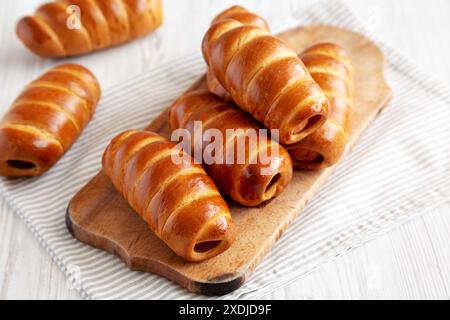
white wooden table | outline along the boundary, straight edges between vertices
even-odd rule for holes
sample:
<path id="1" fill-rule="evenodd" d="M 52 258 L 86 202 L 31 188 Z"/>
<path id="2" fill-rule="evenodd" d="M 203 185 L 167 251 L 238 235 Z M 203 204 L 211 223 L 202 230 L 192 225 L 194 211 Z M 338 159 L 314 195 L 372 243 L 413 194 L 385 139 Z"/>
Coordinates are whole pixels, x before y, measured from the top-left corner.
<path id="1" fill-rule="evenodd" d="M 450 299 L 450 251 L 447 246 L 450 241 L 450 203 L 383 235 L 365 245 L 331 261 L 286 287 L 273 292 L 267 299 L 334 299 L 429 298 Z M 206 1 L 164 0 L 165 14 L 165 25 L 157 34 L 131 44 L 96 54 L 85 56 L 71 60 L 84 64 L 93 70 L 105 88 L 130 78 L 167 60 L 176 58 L 199 49 L 200 40 L 213 15 L 229 5 L 238 2 L 249 8 L 258 12 L 270 21 L 278 20 L 289 15 L 295 0 Z M 450 45 L 447 32 L 450 28 L 450 2 L 446 0 L 365 0 L 343 0 L 388 43 L 395 47 L 431 73 L 450 84 Z M 15 213 L 0 198 L 0 299 L 80 299 L 78 293 L 68 288 L 64 276 Z M 14 30 L 16 21 L 22 16 L 32 12 L 41 0 L 1 0 L 0 5 L 0 115 L 4 112 L 17 94 L 25 84 L 55 62 L 42 60 L 28 53 L 17 39 Z"/>

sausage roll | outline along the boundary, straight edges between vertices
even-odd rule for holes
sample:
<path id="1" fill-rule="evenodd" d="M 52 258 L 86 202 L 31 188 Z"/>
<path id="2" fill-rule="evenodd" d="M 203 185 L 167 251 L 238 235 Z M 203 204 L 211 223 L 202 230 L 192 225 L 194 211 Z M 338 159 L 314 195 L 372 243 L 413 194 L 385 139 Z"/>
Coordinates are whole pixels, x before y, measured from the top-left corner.
<path id="1" fill-rule="evenodd" d="M 100 86 L 94 75 L 87 69 L 80 65 L 72 64 L 63 64 L 53 68 L 37 79 L 29 84 L 13 103 L 10 109 L 0 123 L 0 175 L 13 177 L 28 176 L 39 176 L 53 166 L 63 154 L 67 151 L 80 135 L 94 114 L 97 103 L 100 97 Z"/>
<path id="2" fill-rule="evenodd" d="M 162 9 L 161 0 L 58 0 L 41 5 L 33 15 L 25 17 L 18 22 L 16 30 L 18 36 L 27 48 L 39 56 L 53 58 L 71 56 L 82 54 L 127 42 L 150 33 L 162 24 Z"/>
<path id="3" fill-rule="evenodd" d="M 171 107 L 169 113 L 170 124 L 173 129 L 180 128 L 187 129 L 192 137 L 190 146 L 192 156 L 195 152 L 195 148 L 202 150 L 203 163 L 206 170 L 216 183 L 223 194 L 227 195 L 239 203 L 246 206 L 256 206 L 279 195 L 289 183 L 292 177 L 292 163 L 289 155 L 285 149 L 267 136 L 263 136 L 261 128 L 251 117 L 237 107 L 227 103 L 207 91 L 198 91 L 188 93 L 179 98 Z M 214 136 L 214 141 L 218 146 L 213 152 L 212 143 L 205 143 L 205 140 L 212 140 L 205 137 L 210 129 L 214 129 L 222 137 L 219 143 Z M 194 126 L 196 122 L 201 125 L 203 139 L 196 139 L 198 127 Z M 208 156 L 212 159 L 205 162 L 204 158 Z"/>
<path id="4" fill-rule="evenodd" d="M 265 20 L 261 17 L 248 11 L 244 8 L 240 6 L 232 6 L 217 16 L 213 21 L 213 23 L 222 19 L 235 19 L 243 24 L 262 28 L 270 32 L 269 26 Z M 208 90 L 224 100 L 225 101 L 232 101 L 232 98 L 215 77 L 208 68 L 206 79 Z"/>
<path id="5" fill-rule="evenodd" d="M 329 117 L 323 126 L 299 143 L 287 146 L 287 148 L 293 159 L 294 167 L 304 169 L 317 170 L 334 165 L 340 158 L 345 150 L 351 127 L 351 120 L 353 112 L 353 102 L 354 70 L 349 54 L 341 47 L 335 44 L 326 43 L 316 45 L 304 51 L 300 56 L 306 66 L 314 79 L 318 83 L 329 100 L 330 106 Z"/>
<path id="6" fill-rule="evenodd" d="M 176 145 L 154 132 L 129 130 L 122 133 L 112 140 L 103 155 L 103 170 L 110 179 L 117 190 L 121 193 L 131 206 L 147 224 L 151 230 L 171 248 L 178 255 L 189 261 L 200 261 L 217 255 L 226 250 L 234 240 L 234 231 L 230 211 L 210 177 L 205 172 L 201 165 L 195 164 L 192 158 L 176 147 Z"/>
<path id="7" fill-rule="evenodd" d="M 257 26 L 245 24 L 229 15 L 225 12 L 216 18 L 204 37 L 202 44 L 202 50 L 205 60 L 214 76 L 223 87 L 231 96 L 238 106 L 250 114 L 269 129 L 278 129 L 280 142 L 284 144 L 293 144 L 303 139 L 321 127 L 326 121 L 329 107 L 326 97 L 295 52 L 265 29 Z"/>

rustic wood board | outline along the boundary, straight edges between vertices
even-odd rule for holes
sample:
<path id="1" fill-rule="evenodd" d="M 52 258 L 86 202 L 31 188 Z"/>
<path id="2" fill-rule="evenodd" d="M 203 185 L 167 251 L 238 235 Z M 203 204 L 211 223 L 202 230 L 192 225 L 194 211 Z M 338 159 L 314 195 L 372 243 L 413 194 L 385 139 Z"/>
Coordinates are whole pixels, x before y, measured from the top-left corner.
<path id="1" fill-rule="evenodd" d="M 155 273 L 163 276 L 194 292 L 209 295 L 219 295 L 228 293 L 240 287 L 249 277 L 254 269 L 290 224 L 299 214 L 307 202 L 319 189 L 334 168 L 330 168 L 314 172 L 296 171 L 291 183 L 283 194 L 263 206 L 255 208 L 245 208 L 230 203 L 238 237 L 231 247 L 224 253 L 206 261 L 194 263 L 187 262 L 177 256 L 149 230 L 146 225 L 115 190 L 103 172 L 99 172 L 70 202 L 67 212 L 67 226 L 72 235 L 81 241 L 119 256 L 131 269 Z M 356 80 L 354 125 L 347 152 L 354 145 L 362 133 L 391 99 L 392 93 L 384 78 L 384 58 L 382 52 L 373 42 L 361 35 L 347 30 L 325 25 L 315 25 L 288 30 L 278 35 L 298 52 L 311 45 L 321 42 L 332 42 L 340 44 L 349 51 L 354 62 Z M 167 121 L 167 110 L 153 121 L 147 129 L 155 131 L 167 136 L 170 132 Z M 204 86 L 204 77 L 192 84 L 191 90 Z"/>

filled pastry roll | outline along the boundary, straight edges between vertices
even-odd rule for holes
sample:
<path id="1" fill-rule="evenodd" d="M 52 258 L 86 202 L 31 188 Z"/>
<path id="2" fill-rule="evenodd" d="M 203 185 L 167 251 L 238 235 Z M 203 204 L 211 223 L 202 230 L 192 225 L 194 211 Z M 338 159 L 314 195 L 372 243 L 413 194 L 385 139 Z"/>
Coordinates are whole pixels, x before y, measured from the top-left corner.
<path id="1" fill-rule="evenodd" d="M 240 6 L 233 6 L 220 14 L 214 19 L 213 23 L 220 20 L 225 19 L 234 19 L 240 22 L 245 25 L 255 26 L 270 31 L 269 27 L 266 21 L 261 17 L 248 11 L 244 8 Z M 206 81 L 207 83 L 208 90 L 224 100 L 225 101 L 232 101 L 232 98 L 218 81 L 209 69 L 208 69 Z"/>
<path id="2" fill-rule="evenodd" d="M 230 211 L 211 178 L 207 175 L 201 165 L 195 164 L 191 157 L 183 153 L 182 149 L 177 149 L 175 144 L 155 133 L 144 131 L 129 130 L 120 134 L 113 139 L 105 151 L 103 157 L 103 170 L 110 179 L 117 190 L 121 193 L 131 206 L 147 224 L 151 230 L 171 248 L 177 254 L 188 261 L 199 261 L 213 257 L 226 250 L 234 240 L 234 231 Z"/>
<path id="3" fill-rule="evenodd" d="M 94 114 L 97 103 L 100 98 L 100 86 L 94 75 L 87 69 L 80 65 L 72 64 L 63 64 L 53 68 L 27 86 L 14 102 L 0 123 L 0 175 L 12 177 L 31 176 L 38 176 L 49 170 L 72 145 L 77 139 Z"/>
<path id="4" fill-rule="evenodd" d="M 233 10 L 229 9 L 217 17 L 203 38 L 202 47 L 203 56 L 212 74 L 240 108 L 249 113 L 267 128 L 280 130 L 279 139 L 282 144 L 292 144 L 300 141 L 321 127 L 326 122 L 328 111 L 328 102 L 323 92 L 311 76 L 297 54 L 279 39 L 272 35 L 266 28 L 246 23 L 242 17 L 246 14 L 241 7 L 240 20 L 233 16 Z"/>
<path id="5" fill-rule="evenodd" d="M 322 89 L 329 101 L 330 105 L 330 110 L 328 118 L 324 125 L 299 143 L 287 146 L 287 148 L 292 157 L 295 168 L 317 170 L 334 165 L 340 158 L 345 150 L 348 138 L 351 128 L 351 120 L 353 112 L 353 99 L 354 71 L 352 63 L 348 53 L 341 47 L 335 44 L 325 43 L 313 46 L 299 55 L 312 76 Z"/>
<path id="6" fill-rule="evenodd" d="M 202 162 L 206 170 L 216 183 L 222 193 L 229 196 L 240 204 L 247 206 L 256 206 L 279 195 L 289 183 L 292 177 L 292 163 L 289 155 L 283 147 L 271 139 L 264 129 L 247 114 L 233 105 L 225 103 L 221 99 L 206 91 L 194 91 L 181 96 L 171 107 L 169 113 L 169 120 L 172 129 L 182 128 L 187 129 L 191 138 L 189 146 L 191 155 L 195 154 L 197 148 L 201 150 Z M 210 142 L 218 143 L 218 147 L 214 151 L 214 158 L 209 161 L 204 158 L 212 155 L 206 151 L 211 150 Z M 205 139 L 211 129 L 216 131 L 219 137 L 212 139 Z M 200 128 L 200 135 L 204 138 L 196 139 Z"/>
<path id="7" fill-rule="evenodd" d="M 33 15 L 24 17 L 17 23 L 16 32 L 18 37 L 29 50 L 42 57 L 57 58 L 83 54 L 124 43 L 149 34 L 162 24 L 163 17 L 161 0 L 57 0 L 40 5 Z"/>

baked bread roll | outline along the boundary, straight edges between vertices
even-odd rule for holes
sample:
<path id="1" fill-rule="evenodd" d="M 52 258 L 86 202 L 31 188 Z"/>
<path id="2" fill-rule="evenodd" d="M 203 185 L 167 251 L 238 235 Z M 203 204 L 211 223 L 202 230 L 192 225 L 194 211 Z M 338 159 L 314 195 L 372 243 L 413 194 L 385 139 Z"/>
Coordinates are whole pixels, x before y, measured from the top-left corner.
<path id="1" fill-rule="evenodd" d="M 261 17 L 248 11 L 244 8 L 240 6 L 232 6 L 217 16 L 213 21 L 213 23 L 219 20 L 227 18 L 228 19 L 234 19 L 240 22 L 245 25 L 255 26 L 266 30 L 270 33 L 270 29 L 268 23 Z M 232 98 L 215 77 L 208 68 L 206 80 L 208 90 L 224 100 L 225 101 L 233 101 Z"/>
<path id="2" fill-rule="evenodd" d="M 318 83 L 329 100 L 330 106 L 330 110 L 328 118 L 323 126 L 300 142 L 296 144 L 287 146 L 289 152 L 296 168 L 304 169 L 317 170 L 334 165 L 340 158 L 345 150 L 348 138 L 351 128 L 351 120 L 353 112 L 353 101 L 354 71 L 351 59 L 346 51 L 341 47 L 334 44 L 325 43 L 316 45 L 304 51 L 300 56 L 306 66 L 314 79 Z"/>
<path id="3" fill-rule="evenodd" d="M 185 154 L 172 143 L 156 133 L 130 130 L 122 133 L 112 140 L 103 155 L 103 170 L 110 179 L 115 187 L 159 238 L 163 240 L 175 253 L 189 261 L 200 261 L 217 255 L 226 250 L 234 240 L 234 231 L 230 211 L 213 182 L 207 175 L 201 165 L 194 163 L 193 159 Z M 183 155 L 182 161 L 174 161 L 174 156 Z"/>
<path id="4" fill-rule="evenodd" d="M 203 164 L 207 172 L 213 179 L 222 193 L 229 196 L 240 204 L 247 206 L 256 206 L 279 195 L 289 183 L 292 177 L 292 163 L 289 155 L 284 148 L 260 132 L 261 127 L 247 114 L 235 106 L 225 103 L 214 95 L 206 91 L 194 91 L 181 96 L 172 106 L 169 111 L 169 121 L 172 129 L 183 128 L 189 131 L 191 139 L 189 147 L 191 155 L 195 155 L 195 147 L 202 151 L 202 156 Z M 196 131 L 195 120 L 201 122 L 204 139 L 207 135 L 209 129 L 217 129 L 221 137 L 220 142 L 210 138 L 207 143 L 202 138 L 195 140 Z M 217 142 L 220 146 L 213 152 L 211 142 Z M 204 161 L 209 155 L 211 159 Z M 238 131 L 229 132 L 237 129 Z"/>
<path id="5" fill-rule="evenodd" d="M 271 35 L 266 29 L 252 25 L 245 24 L 229 16 L 226 11 L 216 18 L 203 39 L 202 48 L 203 55 L 213 75 L 230 95 L 238 106 L 249 113 L 256 119 L 270 129 L 280 129 L 279 137 L 282 144 L 293 144 L 303 139 L 318 129 L 325 123 L 328 112 L 328 102 L 323 92 L 313 79 L 295 52 L 288 47 L 279 39 Z"/>
<path id="6" fill-rule="evenodd" d="M 0 175 L 12 177 L 29 176 L 39 176 L 53 166 L 63 154 L 67 151 L 80 135 L 94 114 L 97 103 L 100 97 L 100 86 L 94 75 L 87 69 L 80 65 L 74 64 L 63 64 L 53 68 L 37 79 L 29 84 L 13 103 L 10 109 L 0 123 Z"/>
<path id="7" fill-rule="evenodd" d="M 37 9 L 33 16 L 26 16 L 18 22 L 16 30 L 18 36 L 28 49 L 40 56 L 54 58 L 78 55 L 120 44 L 148 34 L 158 28 L 162 23 L 162 9 L 161 0 L 58 0 L 44 4 Z M 79 7 L 79 21 L 71 10 L 71 4 Z M 79 27 L 75 26 L 68 26 L 72 22 L 79 22 Z"/>

